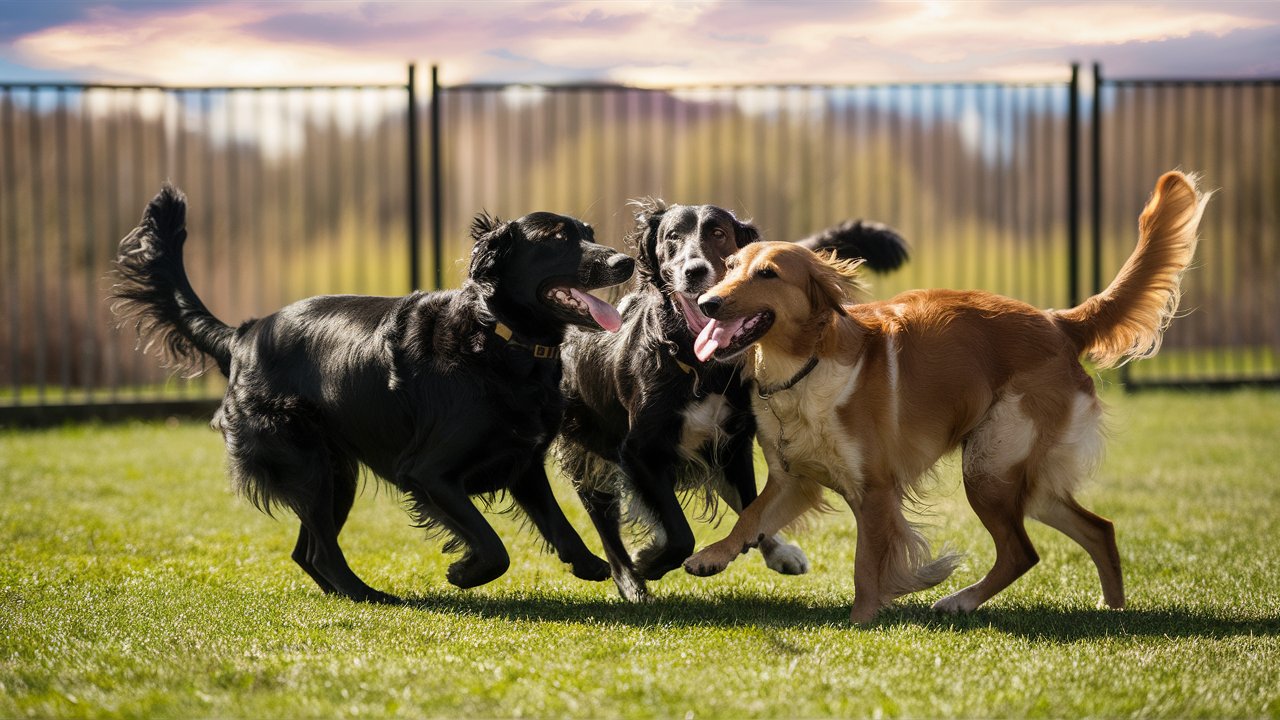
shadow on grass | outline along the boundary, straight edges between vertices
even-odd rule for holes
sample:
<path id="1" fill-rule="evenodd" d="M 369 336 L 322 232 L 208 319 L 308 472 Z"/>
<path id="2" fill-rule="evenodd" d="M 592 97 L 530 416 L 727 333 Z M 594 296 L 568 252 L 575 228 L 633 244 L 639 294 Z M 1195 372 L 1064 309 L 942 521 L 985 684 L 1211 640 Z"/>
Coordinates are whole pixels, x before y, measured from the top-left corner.
<path id="1" fill-rule="evenodd" d="M 860 629 L 850 623 L 848 603 L 814 603 L 793 599 L 740 594 L 712 597 L 660 598 L 640 605 L 613 599 L 585 600 L 543 596 L 521 595 L 491 597 L 443 592 L 415 597 L 406 602 L 415 609 L 504 619 L 633 626 L 806 628 L 829 627 Z M 1013 635 L 1059 642 L 1106 637 L 1130 637 L 1147 636 L 1221 638 L 1249 635 L 1268 637 L 1280 636 L 1280 616 L 1252 619 L 1232 617 L 1224 613 L 1179 607 L 1115 610 L 1066 609 L 1049 606 L 981 609 L 969 615 L 953 616 L 936 613 L 926 604 L 901 603 L 884 610 L 870 629 L 911 626 L 942 632 L 966 632 L 991 629 Z"/>

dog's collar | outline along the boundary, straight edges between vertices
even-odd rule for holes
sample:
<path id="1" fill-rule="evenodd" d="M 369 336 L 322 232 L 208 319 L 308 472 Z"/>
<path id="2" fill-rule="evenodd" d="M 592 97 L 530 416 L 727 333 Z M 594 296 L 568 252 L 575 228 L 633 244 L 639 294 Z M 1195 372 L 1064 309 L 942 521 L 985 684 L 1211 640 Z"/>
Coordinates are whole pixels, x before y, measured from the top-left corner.
<path id="1" fill-rule="evenodd" d="M 787 381 L 778 385 L 768 387 L 760 386 L 757 391 L 761 398 L 767 399 L 779 392 L 783 392 L 792 388 L 815 369 L 819 360 L 816 352 L 802 368 Z"/>
<path id="2" fill-rule="evenodd" d="M 514 331 L 508 326 L 501 322 L 497 322 L 492 329 L 493 333 L 509 346 L 528 350 L 535 359 L 558 360 L 560 352 L 559 345 L 547 345 L 532 343 L 526 343 L 516 339 Z"/>

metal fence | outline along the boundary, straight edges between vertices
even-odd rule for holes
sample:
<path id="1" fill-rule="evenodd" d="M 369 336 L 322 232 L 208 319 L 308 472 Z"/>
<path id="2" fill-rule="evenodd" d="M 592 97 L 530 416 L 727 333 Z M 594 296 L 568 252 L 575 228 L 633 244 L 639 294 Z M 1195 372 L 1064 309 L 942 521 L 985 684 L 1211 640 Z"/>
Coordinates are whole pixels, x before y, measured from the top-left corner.
<path id="1" fill-rule="evenodd" d="M 1174 323 L 1162 358 L 1133 366 L 1130 383 L 1276 380 L 1277 83 L 1099 81 L 1090 94 L 1071 83 L 725 86 L 642 89 L 608 85 L 438 85 L 433 68 L 428 96 L 419 101 L 411 67 L 409 83 L 374 87 L 194 88 L 0 83 L 0 299 L 0 424 L 209 405 L 222 386 L 216 376 L 190 381 L 171 377 L 136 351 L 130 333 L 115 331 L 104 300 L 116 244 L 166 177 L 187 190 L 191 203 L 188 265 L 193 284 L 216 315 L 232 323 L 316 293 L 400 294 L 415 286 L 455 286 L 463 276 L 469 219 L 482 208 L 506 217 L 544 209 L 576 215 L 596 225 L 599 239 L 618 245 L 632 221 L 626 200 L 651 194 L 674 202 L 716 203 L 755 220 L 769 239 L 793 239 L 848 217 L 872 218 L 897 226 L 912 245 L 914 259 L 904 270 L 874 282 L 878 297 L 917 286 L 983 287 L 1045 306 L 1065 306 L 1108 280 L 1134 243 L 1134 219 L 1159 172 L 1175 166 L 1204 170 L 1207 184 L 1223 188 L 1206 220 L 1200 265 L 1187 281 L 1189 317 Z"/>
<path id="2" fill-rule="evenodd" d="M 1161 171 L 1176 167 L 1201 172 L 1203 186 L 1217 191 L 1202 222 L 1196 262 L 1185 278 L 1180 318 L 1171 324 L 1158 357 L 1125 366 L 1124 379 L 1128 387 L 1276 383 L 1280 375 L 1280 80 L 1166 80 L 1104 78 L 1095 66 L 1096 105 L 1092 147 L 1097 168 L 1092 179 L 1095 204 L 1092 235 L 1099 260 L 1094 263 L 1094 285 L 1108 282 L 1128 255 L 1136 220 L 1152 181 Z"/>

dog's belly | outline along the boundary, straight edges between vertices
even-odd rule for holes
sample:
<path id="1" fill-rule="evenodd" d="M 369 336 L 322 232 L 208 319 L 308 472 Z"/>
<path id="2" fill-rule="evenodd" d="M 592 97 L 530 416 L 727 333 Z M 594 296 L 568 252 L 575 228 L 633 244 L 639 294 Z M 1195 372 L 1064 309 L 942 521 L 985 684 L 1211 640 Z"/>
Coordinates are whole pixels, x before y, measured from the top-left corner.
<path id="1" fill-rule="evenodd" d="M 701 451 L 710 444 L 714 448 L 726 438 L 725 424 L 732 414 L 732 408 L 724 394 L 711 394 L 690 404 L 680 413 L 683 421 L 679 445 L 680 454 L 687 460 L 701 460 Z"/>

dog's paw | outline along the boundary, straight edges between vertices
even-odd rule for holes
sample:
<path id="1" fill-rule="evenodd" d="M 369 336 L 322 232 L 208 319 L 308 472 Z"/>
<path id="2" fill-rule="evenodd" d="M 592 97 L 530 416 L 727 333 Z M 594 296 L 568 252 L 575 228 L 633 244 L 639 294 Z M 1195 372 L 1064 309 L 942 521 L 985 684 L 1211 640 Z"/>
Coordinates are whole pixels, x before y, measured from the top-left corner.
<path id="1" fill-rule="evenodd" d="M 473 556 L 468 556 L 450 565 L 446 573 L 447 581 L 463 590 L 485 584 L 501 576 L 507 569 L 510 563 L 505 559 L 501 562 L 485 562 Z"/>
<path id="2" fill-rule="evenodd" d="M 934 611 L 950 614 L 954 614 L 969 613 L 976 609 L 979 604 L 971 594 L 966 594 L 966 590 L 962 590 L 953 594 L 940 599 L 931 606 Z"/>
<path id="3" fill-rule="evenodd" d="M 374 604 L 393 605 L 402 605 L 405 601 L 400 597 L 379 591 L 370 588 L 363 596 L 354 599 L 360 602 L 365 602 Z"/>
<path id="4" fill-rule="evenodd" d="M 784 542 L 779 542 L 766 547 L 761 545 L 761 551 L 767 567 L 776 572 L 786 575 L 799 575 L 808 573 L 810 569 L 810 564 L 804 551 L 796 545 Z"/>
<path id="5" fill-rule="evenodd" d="M 649 602 L 652 598 L 643 579 L 631 573 L 623 573 L 613 579 L 621 597 L 628 602 L 639 603 Z"/>
<path id="6" fill-rule="evenodd" d="M 610 568 L 607 562 L 593 555 L 589 555 L 572 562 L 572 572 L 575 577 L 583 580 L 595 582 L 603 581 L 610 578 Z"/>
<path id="7" fill-rule="evenodd" d="M 651 545 L 641 550 L 636 556 L 635 565 L 638 574 L 646 580 L 655 581 L 660 579 L 668 573 L 680 566 L 685 553 L 681 552 L 673 552 L 671 547 L 657 547 Z"/>
<path id="8" fill-rule="evenodd" d="M 712 576 L 721 572 L 727 568 L 729 560 L 715 557 L 715 553 L 708 552 L 709 548 L 690 557 L 684 561 L 683 566 L 687 573 L 702 577 Z"/>
<path id="9" fill-rule="evenodd" d="M 855 598 L 855 602 L 851 610 L 850 619 L 854 624 L 863 625 L 867 625 L 874 621 L 879 612 L 880 606 L 874 602 L 859 603 Z"/>

